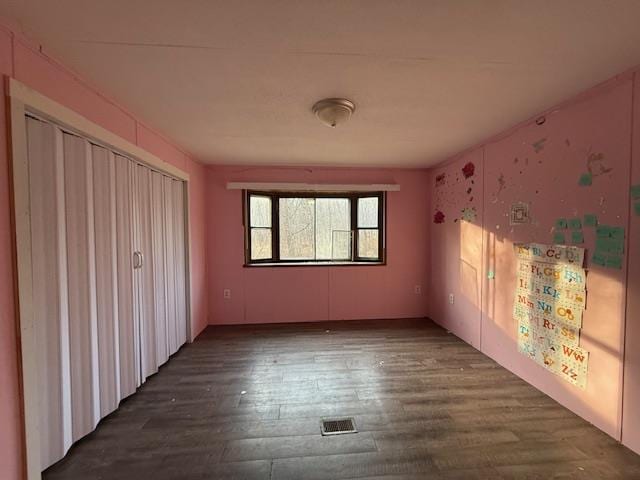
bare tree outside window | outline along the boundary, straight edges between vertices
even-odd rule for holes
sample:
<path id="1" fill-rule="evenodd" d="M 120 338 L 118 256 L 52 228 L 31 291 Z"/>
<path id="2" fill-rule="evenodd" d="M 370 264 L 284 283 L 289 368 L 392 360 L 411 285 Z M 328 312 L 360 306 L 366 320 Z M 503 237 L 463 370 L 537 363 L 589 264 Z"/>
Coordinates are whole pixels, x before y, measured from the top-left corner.
<path id="1" fill-rule="evenodd" d="M 331 260 L 349 260 L 351 256 L 350 213 L 350 203 L 349 199 L 343 198 L 318 198 L 316 201 L 316 259 Z"/>
<path id="2" fill-rule="evenodd" d="M 358 239 L 357 237 L 359 256 L 363 258 L 378 258 L 379 254 L 378 222 L 379 216 L 379 201 L 378 197 L 358 198 Z"/>
<path id="3" fill-rule="evenodd" d="M 311 260 L 315 259 L 315 198 L 282 198 L 279 200 L 280 224 L 280 258 L 287 260 Z"/>
<path id="4" fill-rule="evenodd" d="M 272 199 L 267 196 L 250 196 L 250 222 L 251 250 L 250 254 L 251 260 L 260 260 L 272 258 Z"/>

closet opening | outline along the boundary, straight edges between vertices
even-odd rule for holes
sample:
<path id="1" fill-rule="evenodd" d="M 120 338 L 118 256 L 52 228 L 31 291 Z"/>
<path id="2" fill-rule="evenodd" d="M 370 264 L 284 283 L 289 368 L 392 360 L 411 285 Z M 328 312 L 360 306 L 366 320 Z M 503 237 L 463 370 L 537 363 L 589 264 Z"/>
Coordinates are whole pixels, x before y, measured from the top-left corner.
<path id="1" fill-rule="evenodd" d="M 12 97 L 12 126 L 17 258 L 24 411 L 28 478 L 40 478 L 40 472 L 63 458 L 74 443 L 95 429 L 100 420 L 114 411 L 190 339 L 188 243 L 188 176 L 176 170 L 170 172 L 136 157 L 137 147 L 121 149 L 82 131 L 82 125 L 101 130 L 86 120 L 74 129 Z M 49 100 L 47 104 L 54 112 L 57 105 Z"/>

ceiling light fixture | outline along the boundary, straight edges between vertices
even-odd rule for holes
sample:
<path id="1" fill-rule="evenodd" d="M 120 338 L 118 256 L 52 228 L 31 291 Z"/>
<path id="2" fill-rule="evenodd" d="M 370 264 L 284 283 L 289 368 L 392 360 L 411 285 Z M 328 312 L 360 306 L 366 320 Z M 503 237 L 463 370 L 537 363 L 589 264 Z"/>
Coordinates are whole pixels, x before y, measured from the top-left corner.
<path id="1" fill-rule="evenodd" d="M 355 104 L 350 100 L 342 98 L 328 98 L 319 101 L 314 104 L 312 111 L 321 122 L 330 127 L 334 128 L 340 124 L 347 121 L 355 111 Z"/>

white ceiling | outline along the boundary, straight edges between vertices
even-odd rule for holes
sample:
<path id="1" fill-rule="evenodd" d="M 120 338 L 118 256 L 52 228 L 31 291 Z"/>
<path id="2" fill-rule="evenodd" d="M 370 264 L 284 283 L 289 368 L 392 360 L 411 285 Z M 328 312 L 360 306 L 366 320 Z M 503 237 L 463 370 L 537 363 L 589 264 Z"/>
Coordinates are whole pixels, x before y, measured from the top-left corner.
<path id="1" fill-rule="evenodd" d="M 640 0 L 438 0 L 226 0 L 0 0 L 0 14 L 18 22 L 26 34 L 42 43 L 43 47 L 203 162 L 219 164 L 429 166 L 640 62 Z M 309 111 L 316 99 L 342 95 L 355 101 L 358 109 L 350 122 L 335 131 L 319 123 Z"/>

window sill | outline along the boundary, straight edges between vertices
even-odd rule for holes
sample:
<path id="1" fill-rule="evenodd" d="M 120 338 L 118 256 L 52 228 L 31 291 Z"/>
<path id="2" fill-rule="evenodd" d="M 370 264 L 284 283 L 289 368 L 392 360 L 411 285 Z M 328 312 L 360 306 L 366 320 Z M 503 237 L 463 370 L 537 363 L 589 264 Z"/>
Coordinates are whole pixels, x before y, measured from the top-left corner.
<path id="1" fill-rule="evenodd" d="M 275 262 L 271 263 L 258 263 L 244 264 L 244 268 L 251 268 L 258 267 L 256 268 L 271 267 L 337 267 L 360 266 L 385 266 L 387 262 Z"/>

